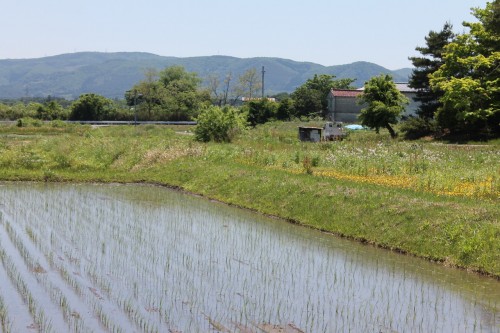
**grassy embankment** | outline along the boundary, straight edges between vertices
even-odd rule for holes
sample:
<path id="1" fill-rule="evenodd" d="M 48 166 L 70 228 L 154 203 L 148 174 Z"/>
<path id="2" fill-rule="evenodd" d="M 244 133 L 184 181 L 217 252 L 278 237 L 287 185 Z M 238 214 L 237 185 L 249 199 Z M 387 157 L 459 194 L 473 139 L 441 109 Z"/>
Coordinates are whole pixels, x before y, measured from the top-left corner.
<path id="1" fill-rule="evenodd" d="M 153 126 L 92 128 L 85 126 L 19 128 L 12 126 L 0 126 L 0 180 L 74 181 L 79 182 L 148 182 L 174 186 L 218 200 L 288 219 L 297 223 L 399 251 L 500 277 L 500 143 L 494 142 L 484 145 L 451 145 L 423 141 L 415 142 L 393 141 L 386 134 L 377 135 L 372 132 L 355 132 L 342 142 L 318 143 L 301 143 L 296 138 L 297 123 L 268 124 L 248 132 L 232 144 L 203 144 L 194 141 L 192 136 L 176 133 L 171 129 Z"/>

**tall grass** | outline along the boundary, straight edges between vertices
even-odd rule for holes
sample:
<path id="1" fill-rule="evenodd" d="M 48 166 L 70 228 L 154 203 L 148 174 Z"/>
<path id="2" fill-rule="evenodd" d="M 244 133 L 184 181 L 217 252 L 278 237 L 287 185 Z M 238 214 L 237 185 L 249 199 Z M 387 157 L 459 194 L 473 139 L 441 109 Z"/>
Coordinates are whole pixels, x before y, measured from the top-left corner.
<path id="1" fill-rule="evenodd" d="M 372 132 L 352 132 L 344 142 L 304 143 L 299 142 L 293 137 L 294 129 L 280 123 L 264 125 L 240 140 L 239 145 L 242 147 L 236 158 L 242 163 L 263 167 L 270 167 L 296 173 L 304 171 L 303 162 L 309 160 L 315 161 L 313 170 L 309 168 L 306 172 L 319 176 L 412 189 L 416 191 L 429 192 L 442 195 L 467 196 L 496 199 L 500 198 L 500 148 L 498 144 L 453 145 L 436 142 L 411 142 L 391 139 L 388 135 L 377 135 Z"/>
<path id="2" fill-rule="evenodd" d="M 479 198 L 500 199 L 500 145 L 496 142 L 491 144 L 460 145 L 421 141 L 413 142 L 390 139 L 388 134 L 377 135 L 368 131 L 352 132 L 344 142 L 308 143 L 299 142 L 296 137 L 297 123 L 270 123 L 247 132 L 234 144 L 213 144 L 203 145 L 195 142 L 191 136 L 177 134 L 172 130 L 153 126 L 98 128 L 72 126 L 47 132 L 47 127 L 34 128 L 0 127 L 0 167 L 10 169 L 43 170 L 47 179 L 57 178 L 58 171 L 106 171 L 107 174 L 132 171 L 136 173 L 161 166 L 171 161 L 186 158 L 209 159 L 215 162 L 225 161 L 258 167 L 278 169 L 292 173 L 304 172 L 320 177 L 327 177 L 411 189 L 417 191 L 452 196 L 470 196 Z"/>

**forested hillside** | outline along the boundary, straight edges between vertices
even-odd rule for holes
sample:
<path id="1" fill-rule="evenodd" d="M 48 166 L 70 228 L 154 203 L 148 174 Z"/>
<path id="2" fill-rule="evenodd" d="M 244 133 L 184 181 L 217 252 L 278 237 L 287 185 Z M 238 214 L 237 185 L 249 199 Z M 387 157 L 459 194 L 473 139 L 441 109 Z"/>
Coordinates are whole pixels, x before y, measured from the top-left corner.
<path id="1" fill-rule="evenodd" d="M 195 72 L 206 82 L 211 74 L 222 78 L 231 73 L 235 78 L 253 67 L 260 73 L 262 66 L 265 66 L 265 88 L 268 95 L 283 92 L 291 92 L 315 74 L 327 74 L 334 75 L 338 78 L 356 78 L 355 85 L 362 86 L 370 77 L 384 73 L 390 73 L 396 81 L 407 82 L 411 69 L 392 71 L 372 63 L 362 62 L 328 67 L 308 62 L 300 62 L 279 58 L 238 58 L 226 56 L 212 56 L 181 58 L 160 56 L 148 53 L 111 53 L 83 52 L 33 59 L 10 59 L 0 60 L 0 98 L 44 97 L 48 95 L 73 99 L 84 93 L 95 93 L 110 98 L 123 98 L 125 92 L 144 77 L 145 70 L 156 69 L 160 70 L 173 65 L 180 65 L 190 72 Z"/>

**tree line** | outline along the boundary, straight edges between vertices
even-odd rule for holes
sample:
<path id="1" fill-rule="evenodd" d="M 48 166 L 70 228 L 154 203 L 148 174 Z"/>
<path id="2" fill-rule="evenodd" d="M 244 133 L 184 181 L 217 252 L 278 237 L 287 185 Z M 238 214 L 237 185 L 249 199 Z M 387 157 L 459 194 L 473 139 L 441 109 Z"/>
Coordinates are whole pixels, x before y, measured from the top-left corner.
<path id="1" fill-rule="evenodd" d="M 420 102 L 416 117 L 409 118 L 400 126 L 406 138 L 414 139 L 429 135 L 465 140 L 472 139 L 488 139 L 500 136 L 500 0 L 486 3 L 485 8 L 472 8 L 472 14 L 479 20 L 473 23 L 464 21 L 463 26 L 469 29 L 468 33 L 454 34 L 451 23 L 445 23 L 441 31 L 430 31 L 425 38 L 426 46 L 415 48 L 422 56 L 409 58 L 415 67 L 410 78 L 409 86 L 417 90 L 416 101 Z M 393 138 L 397 135 L 391 125 L 398 123 L 405 106 L 408 101 L 396 88 L 390 77 L 382 75 L 366 81 L 364 92 L 359 99 L 364 106 L 359 117 L 361 123 L 378 131 L 382 127 L 386 128 Z"/>
<path id="2" fill-rule="evenodd" d="M 477 18 L 477 22 L 464 22 L 463 26 L 470 31 L 459 34 L 453 33 L 451 24 L 446 23 L 440 32 L 431 31 L 425 38 L 426 46 L 415 48 L 421 53 L 421 57 L 409 57 L 415 68 L 411 76 L 409 85 L 417 90 L 416 100 L 421 103 L 416 116 L 406 120 L 401 127 L 406 138 L 413 139 L 429 135 L 465 139 L 486 139 L 500 136 L 500 0 L 486 3 L 485 8 L 472 8 L 472 14 Z M 246 105 L 248 120 L 252 126 L 274 117 L 278 119 L 303 115 L 303 111 L 325 117 L 327 95 L 331 88 L 349 88 L 350 80 L 334 81 L 332 77 L 316 75 L 292 93 L 290 101 L 284 100 L 273 108 L 264 100 Z M 390 75 L 381 75 L 366 82 L 358 101 L 363 107 L 358 118 L 362 125 L 378 130 L 385 127 L 393 138 L 398 135 L 392 126 L 401 120 L 401 115 L 409 101 L 397 88 Z M 229 122 L 239 129 L 241 121 L 232 116 L 230 122 L 226 118 L 234 112 L 210 110 L 207 125 L 216 120 Z M 202 141 L 211 140 L 229 141 L 230 137 L 219 138 L 210 133 L 210 126 L 200 126 L 196 136 Z"/>
<path id="3" fill-rule="evenodd" d="M 259 93 L 262 83 L 256 74 L 256 69 L 250 69 L 234 80 L 230 72 L 221 82 L 214 76 L 209 76 L 208 84 L 204 85 L 196 73 L 187 71 L 181 66 L 172 66 L 158 72 L 152 69 L 147 70 L 143 79 L 125 92 L 123 100 L 112 100 L 100 95 L 91 93 L 81 95 L 77 100 L 71 102 L 51 97 L 17 101 L 6 101 L 0 104 L 0 119 L 8 119 L 12 120 L 27 117 L 43 120 L 128 120 L 169 121 L 196 120 L 201 111 L 211 106 L 237 108 L 241 113 L 246 115 L 251 126 L 266 122 L 271 119 L 286 120 L 297 118 L 324 117 L 327 113 L 327 94 L 332 88 L 353 89 L 352 84 L 355 79 L 337 79 L 332 75 L 315 75 L 295 90 L 292 94 L 282 93 L 264 98 Z"/>
<path id="4" fill-rule="evenodd" d="M 273 119 L 288 120 L 296 118 L 327 117 L 327 96 L 332 88 L 353 89 L 354 79 L 338 79 L 332 75 L 315 75 L 290 94 L 283 93 L 263 98 L 259 93 L 262 83 L 255 69 L 250 69 L 237 78 L 230 72 L 223 77 L 209 76 L 204 85 L 196 73 L 190 73 L 180 66 L 172 66 L 161 71 L 147 70 L 143 79 L 125 92 L 123 100 L 113 100 L 91 93 L 82 95 L 75 101 L 69 103 L 50 97 L 45 100 L 21 101 L 0 104 L 0 119 L 14 119 L 29 117 L 45 120 L 61 119 L 82 120 L 189 120 L 216 118 L 234 124 L 244 123 L 253 126 Z M 500 0 L 486 3 L 485 8 L 473 8 L 472 13 L 479 21 L 462 23 L 469 31 L 458 34 L 453 32 L 451 24 L 445 23 L 441 31 L 431 31 L 425 38 L 426 46 L 415 48 L 422 56 L 409 57 L 415 68 L 410 78 L 409 86 L 417 90 L 416 100 L 421 103 L 416 116 L 406 120 L 401 127 L 407 138 L 416 138 L 428 135 L 445 135 L 463 137 L 499 137 L 500 131 Z M 358 100 L 364 106 L 358 119 L 362 124 L 376 130 L 386 128 L 394 138 L 396 133 L 392 125 L 399 123 L 407 100 L 397 90 L 390 75 L 382 75 L 366 81 L 364 92 Z M 242 103 L 243 96 L 247 102 Z"/>
<path id="5" fill-rule="evenodd" d="M 425 37 L 426 45 L 415 49 L 421 53 L 421 57 L 411 57 L 410 59 L 415 67 L 409 83 L 414 88 L 418 91 L 416 99 L 421 103 L 417 118 L 407 125 L 410 134 L 416 137 L 439 131 L 443 134 L 459 137 L 500 137 L 500 0 L 495 0 L 486 4 L 485 8 L 473 8 L 472 13 L 478 22 L 464 22 L 463 25 L 469 32 L 458 34 L 453 32 L 451 23 L 445 23 L 441 31 L 432 31 Z"/>

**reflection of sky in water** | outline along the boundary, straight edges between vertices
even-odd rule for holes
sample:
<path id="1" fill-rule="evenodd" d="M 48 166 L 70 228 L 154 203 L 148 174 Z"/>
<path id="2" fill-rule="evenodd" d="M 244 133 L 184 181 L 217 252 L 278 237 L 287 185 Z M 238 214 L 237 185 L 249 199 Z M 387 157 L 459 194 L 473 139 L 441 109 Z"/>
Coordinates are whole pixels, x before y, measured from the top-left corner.
<path id="1" fill-rule="evenodd" d="M 103 310 L 113 312 L 130 306 L 153 326 L 161 329 L 176 328 L 183 331 L 207 330 L 216 323 L 234 330 L 266 323 L 283 325 L 292 324 L 307 332 L 357 331 L 408 332 L 496 331 L 500 329 L 500 285 L 498 281 L 352 242 L 301 227 L 161 188 L 146 186 L 64 185 L 38 185 L 14 184 L 0 187 L 1 210 L 14 217 L 17 222 L 34 229 L 53 251 L 67 257 L 80 258 L 70 268 L 79 272 L 105 293 L 111 304 Z M 31 206 L 26 202 L 37 202 Z"/>

